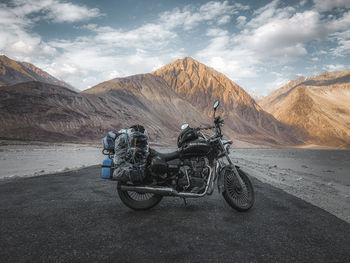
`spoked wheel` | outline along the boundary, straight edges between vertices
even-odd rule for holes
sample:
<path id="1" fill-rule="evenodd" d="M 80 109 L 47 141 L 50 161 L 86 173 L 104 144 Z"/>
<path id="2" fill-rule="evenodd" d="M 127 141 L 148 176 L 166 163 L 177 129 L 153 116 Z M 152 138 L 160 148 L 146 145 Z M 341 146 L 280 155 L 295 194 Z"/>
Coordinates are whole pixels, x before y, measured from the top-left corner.
<path id="1" fill-rule="evenodd" d="M 253 205 L 255 201 L 254 189 L 251 182 L 246 173 L 238 168 L 239 178 L 235 174 L 231 167 L 227 167 L 224 172 L 224 186 L 223 197 L 231 207 L 239 211 L 248 211 Z"/>
<path id="2" fill-rule="evenodd" d="M 132 209 L 137 210 L 145 210 L 150 209 L 155 206 L 161 201 L 162 197 L 163 196 L 151 193 L 143 193 L 131 191 L 125 191 L 121 190 L 119 186 L 123 183 L 118 182 L 118 194 L 122 202 L 127 206 Z"/>

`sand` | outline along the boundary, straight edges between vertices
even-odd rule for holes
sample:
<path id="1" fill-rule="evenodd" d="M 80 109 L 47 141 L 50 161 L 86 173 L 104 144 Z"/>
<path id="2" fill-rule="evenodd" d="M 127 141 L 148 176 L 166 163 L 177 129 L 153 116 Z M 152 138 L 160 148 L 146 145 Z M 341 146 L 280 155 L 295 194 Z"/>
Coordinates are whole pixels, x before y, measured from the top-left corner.
<path id="1" fill-rule="evenodd" d="M 0 179 L 19 177 L 34 176 L 42 174 L 61 172 L 101 163 L 105 156 L 101 155 L 101 149 L 89 145 L 77 144 L 62 144 L 32 143 L 28 144 L 18 143 L 20 144 L 0 145 Z"/>
<path id="2" fill-rule="evenodd" d="M 313 204 L 325 210 L 350 223 L 350 150 L 338 150 L 292 149 L 234 149 L 230 155 L 234 161 L 251 175 L 262 181 L 273 185 L 289 193 Z"/>

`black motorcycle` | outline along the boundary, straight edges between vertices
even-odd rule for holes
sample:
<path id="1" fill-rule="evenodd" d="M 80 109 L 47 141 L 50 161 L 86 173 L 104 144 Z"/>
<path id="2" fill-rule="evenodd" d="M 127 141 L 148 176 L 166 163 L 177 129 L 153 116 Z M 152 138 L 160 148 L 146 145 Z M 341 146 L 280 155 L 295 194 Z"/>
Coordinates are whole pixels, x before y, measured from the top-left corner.
<path id="1" fill-rule="evenodd" d="M 191 128 L 188 124 L 184 124 L 181 128 L 182 130 L 178 138 L 178 150 L 168 153 L 162 153 L 150 148 L 150 153 L 145 170 L 146 176 L 142 183 L 136 184 L 124 182 L 118 182 L 117 188 L 118 194 L 122 202 L 127 206 L 135 210 L 144 210 L 152 208 L 159 203 L 164 196 L 171 196 L 184 198 L 197 198 L 212 194 L 214 190 L 214 184 L 217 182 L 218 191 L 222 194 L 224 198 L 231 207 L 239 211 L 248 211 L 253 205 L 255 200 L 253 186 L 246 173 L 237 166 L 234 165 L 229 156 L 229 148 L 232 143 L 232 140 L 224 140 L 221 127 L 225 121 L 219 116 L 215 116 L 216 109 L 219 105 L 219 99 L 214 103 L 214 126 L 201 128 Z M 215 132 L 208 138 L 200 131 L 210 129 Z"/>

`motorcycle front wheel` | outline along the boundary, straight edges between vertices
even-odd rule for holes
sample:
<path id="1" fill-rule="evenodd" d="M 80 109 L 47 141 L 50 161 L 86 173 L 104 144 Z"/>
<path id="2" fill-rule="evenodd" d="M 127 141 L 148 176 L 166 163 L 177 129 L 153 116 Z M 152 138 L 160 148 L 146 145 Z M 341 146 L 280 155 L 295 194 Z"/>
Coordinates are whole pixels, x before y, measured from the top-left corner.
<path id="1" fill-rule="evenodd" d="M 225 169 L 224 174 L 224 190 L 222 194 L 227 203 L 233 208 L 238 211 L 244 212 L 249 210 L 253 205 L 255 201 L 255 196 L 253 187 L 251 182 L 247 174 L 238 168 L 237 169 L 239 175 L 239 179 L 235 174 L 231 167 L 230 169 Z"/>
<path id="2" fill-rule="evenodd" d="M 152 208 L 158 204 L 161 200 L 163 196 L 151 193 L 142 193 L 131 191 L 125 191 L 121 190 L 119 186 L 123 184 L 124 183 L 118 182 L 118 186 L 117 188 L 118 194 L 122 202 L 128 207 L 134 210 L 147 210 Z"/>

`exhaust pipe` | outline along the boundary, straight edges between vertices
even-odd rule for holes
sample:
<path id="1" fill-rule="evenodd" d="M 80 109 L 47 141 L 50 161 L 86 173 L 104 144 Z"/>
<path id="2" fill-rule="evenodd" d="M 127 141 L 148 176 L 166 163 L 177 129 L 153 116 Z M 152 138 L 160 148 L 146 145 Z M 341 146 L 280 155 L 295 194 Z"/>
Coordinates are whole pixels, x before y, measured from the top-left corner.
<path id="1" fill-rule="evenodd" d="M 179 192 L 172 188 L 168 187 L 159 187 L 141 186 L 137 186 L 121 185 L 120 188 L 123 191 L 130 191 L 142 193 L 150 193 L 157 194 L 165 196 L 175 196 L 189 198 L 195 198 L 202 197 L 207 194 L 209 186 L 212 180 L 213 170 L 209 167 L 210 171 L 208 180 L 206 186 L 205 190 L 204 192 L 200 194 L 183 192 Z"/>

